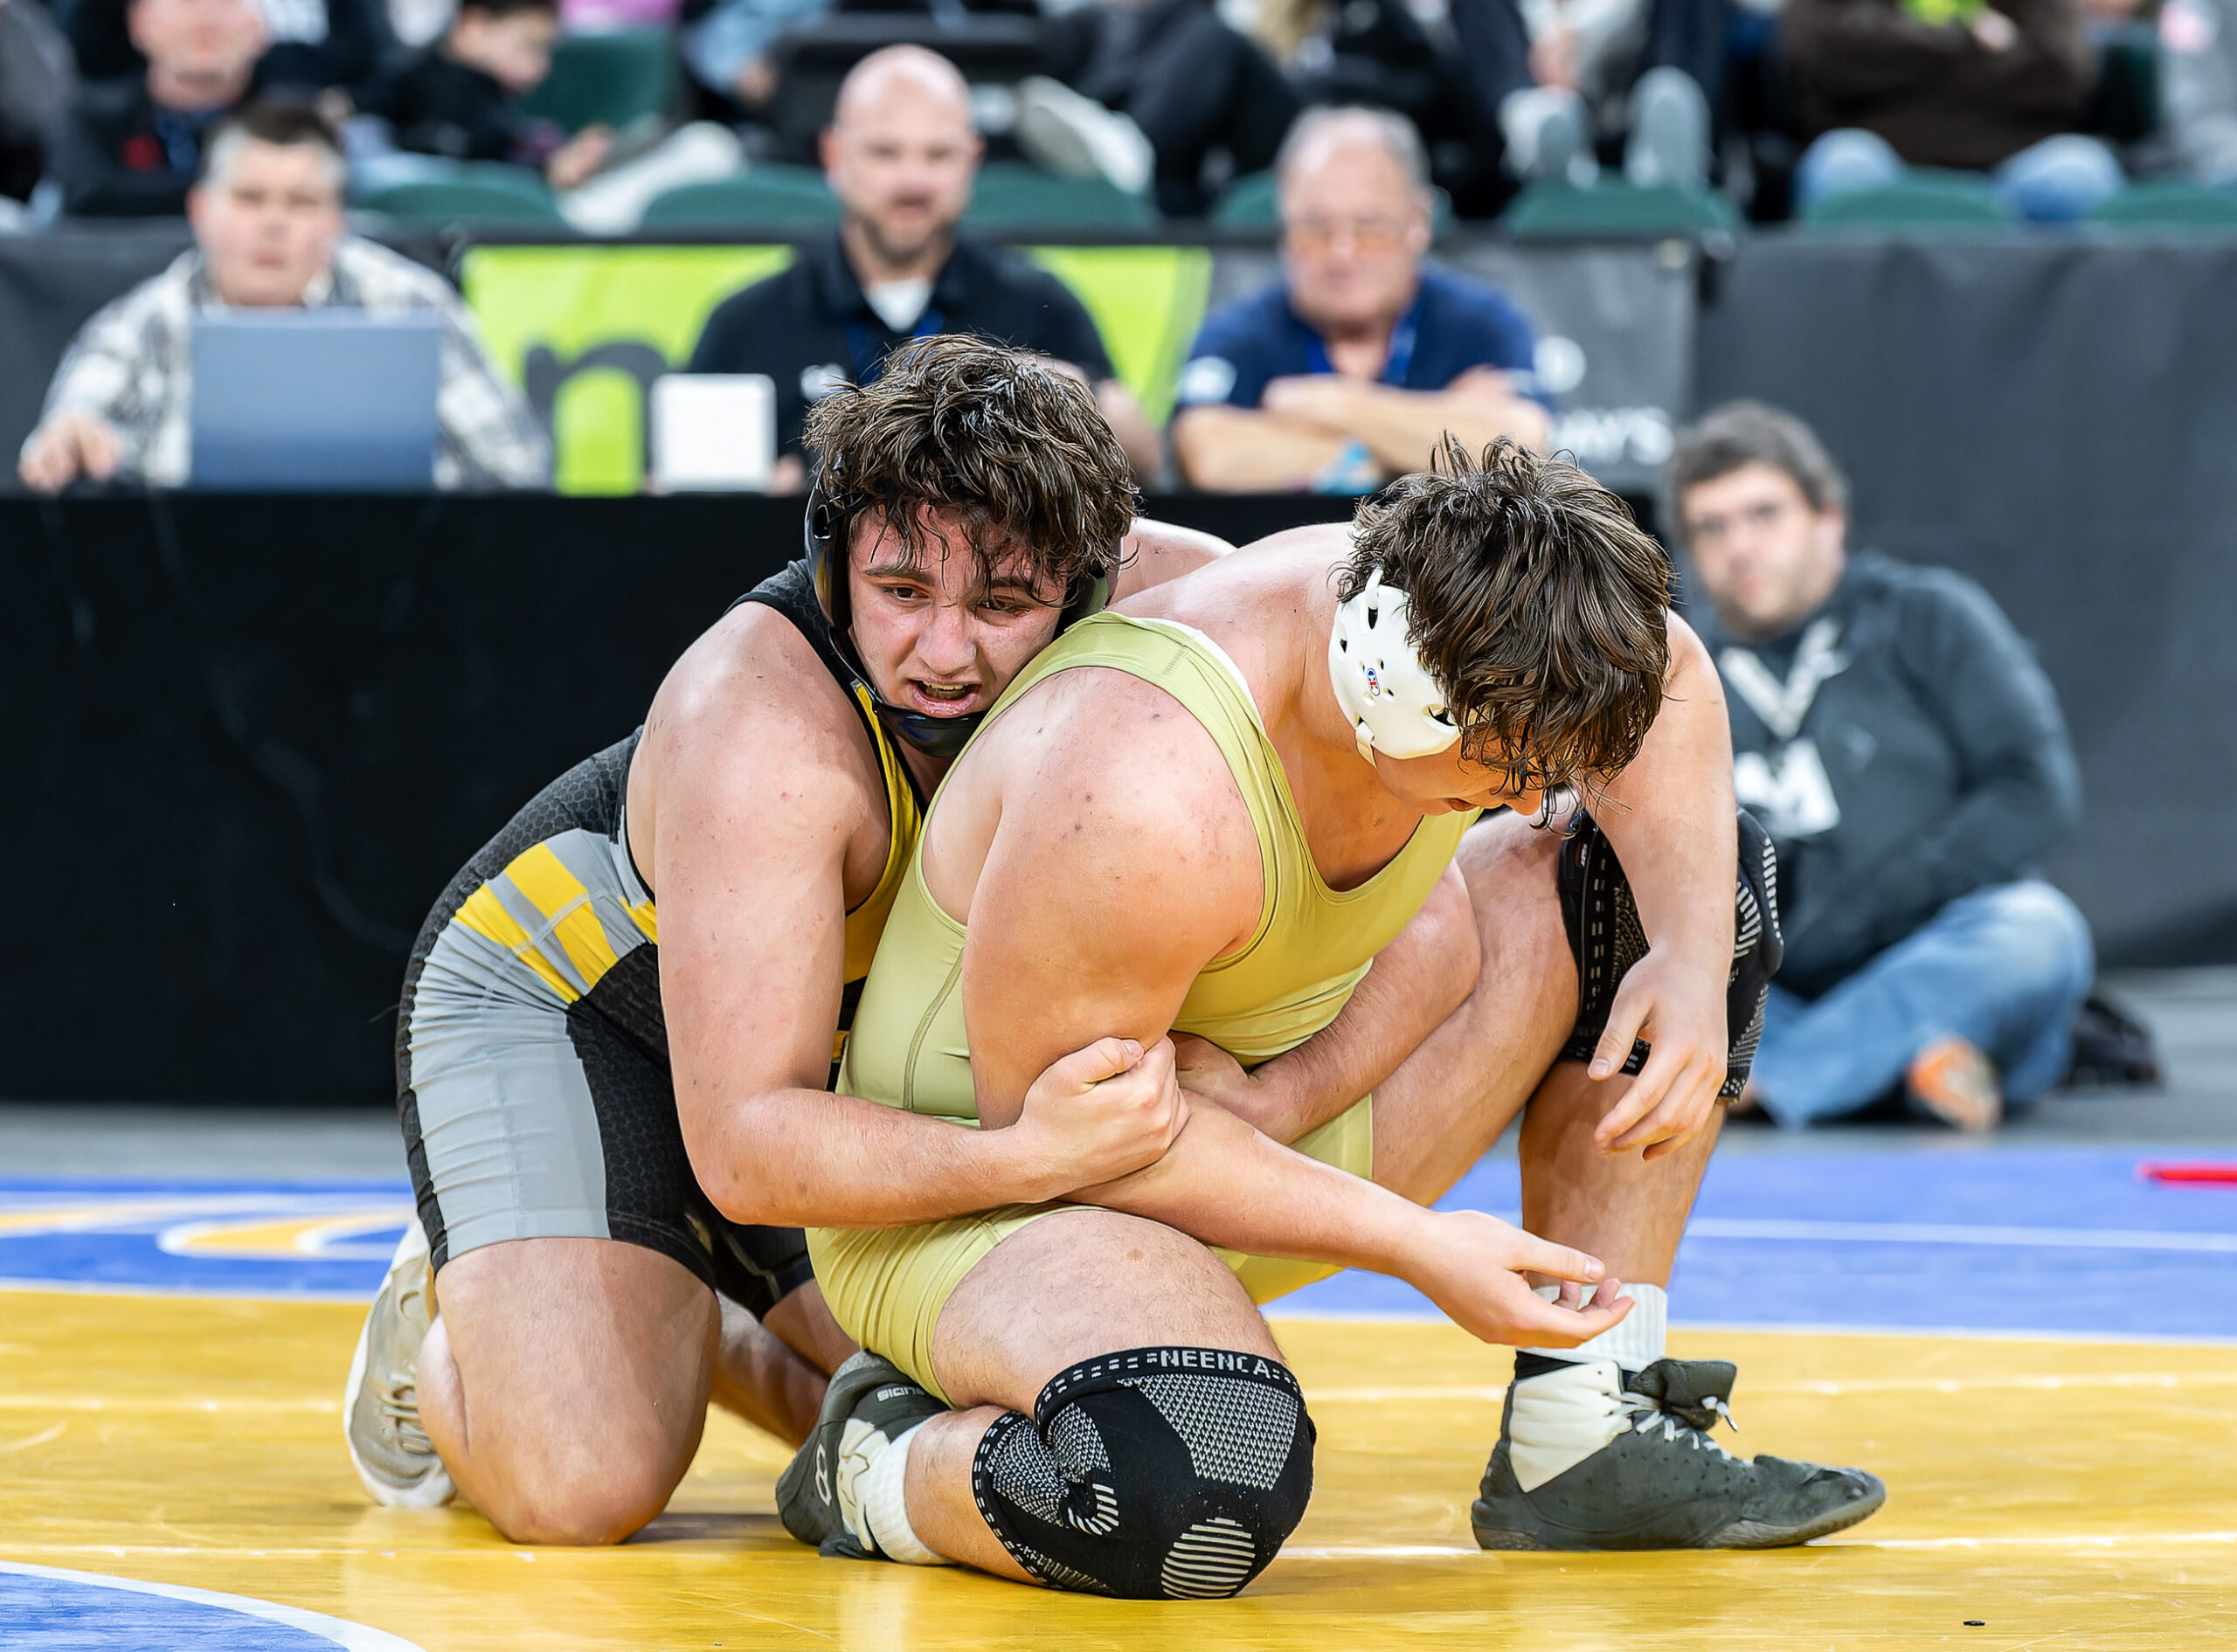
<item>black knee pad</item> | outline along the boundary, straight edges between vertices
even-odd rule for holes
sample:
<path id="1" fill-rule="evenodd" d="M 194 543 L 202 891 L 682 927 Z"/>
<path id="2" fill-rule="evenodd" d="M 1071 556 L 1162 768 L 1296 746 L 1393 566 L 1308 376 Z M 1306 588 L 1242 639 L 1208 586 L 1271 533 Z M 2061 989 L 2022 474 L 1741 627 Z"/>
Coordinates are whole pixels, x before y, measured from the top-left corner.
<path id="1" fill-rule="evenodd" d="M 1010 1412 L 989 1428 L 974 1457 L 972 1484 L 979 1510 L 1009 1552 L 1028 1573 L 1051 1586 L 1128 1598 L 1227 1598 L 1262 1572 L 1302 1517 L 1311 1493 L 1314 1430 L 1293 1375 L 1278 1361 L 1229 1351 L 1165 1345 L 1113 1353 L 1066 1370 L 1043 1389 L 1031 1418 Z"/>
<path id="2" fill-rule="evenodd" d="M 1631 886 L 1605 835 L 1589 816 L 1580 816 L 1580 826 L 1562 848 L 1558 875 L 1561 905 L 1579 978 L 1579 1017 L 1560 1059 L 1586 1062 L 1603 1033 L 1619 982 L 1648 948 Z M 1776 856 L 1768 835 L 1746 809 L 1737 810 L 1738 873 L 1735 894 L 1735 944 L 1728 990 L 1728 1075 L 1719 1098 L 1735 1100 L 1745 1085 L 1760 1037 L 1769 985 L 1783 960 L 1783 944 L 1779 923 Z M 1622 1072 L 1638 1074 L 1651 1051 L 1648 1044 L 1637 1039 Z"/>

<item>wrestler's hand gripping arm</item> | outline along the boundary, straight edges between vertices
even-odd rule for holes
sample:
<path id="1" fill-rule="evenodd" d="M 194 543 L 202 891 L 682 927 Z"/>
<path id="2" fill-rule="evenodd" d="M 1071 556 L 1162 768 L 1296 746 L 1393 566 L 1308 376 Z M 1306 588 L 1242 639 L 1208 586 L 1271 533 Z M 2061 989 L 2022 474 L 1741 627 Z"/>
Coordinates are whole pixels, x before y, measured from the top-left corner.
<path id="1" fill-rule="evenodd" d="M 1596 1144 L 1609 1153 L 1644 1147 L 1650 1160 L 1675 1150 L 1707 1123 L 1726 1075 L 1728 1038 L 1726 997 L 1735 937 L 1735 811 L 1729 724 L 1720 678 L 1705 646 L 1674 613 L 1668 619 L 1670 663 L 1661 708 L 1637 760 L 1607 782 L 1592 808 L 1630 881 L 1650 950 L 1623 977 L 1589 1069 L 1596 1079 L 1617 1073 L 1638 1038 L 1649 1041 L 1652 1053 L 1626 1093 L 1595 1130 Z"/>
<path id="2" fill-rule="evenodd" d="M 822 669 L 787 627 L 761 664 L 740 665 L 741 650 L 705 649 L 687 656 L 655 702 L 637 761 L 659 766 L 658 813 L 631 823 L 659 895 L 663 1001 L 683 1140 L 703 1189 L 731 1220 L 777 1226 L 876 1225 L 934 1220 L 1009 1202 L 1049 1199 L 1077 1185 L 1149 1162 L 1165 1149 L 1185 1110 L 1174 1089 L 1169 1051 L 1113 1039 L 1084 1039 L 1035 1082 L 1020 1130 L 988 1134 L 828 1092 L 825 1086 L 841 994 L 847 854 L 862 840 L 865 810 L 883 808 L 847 757 L 861 731 L 842 703 L 786 690 L 784 649 L 798 646 L 796 679 L 821 682 Z M 725 623 L 783 625 L 756 612 Z"/>

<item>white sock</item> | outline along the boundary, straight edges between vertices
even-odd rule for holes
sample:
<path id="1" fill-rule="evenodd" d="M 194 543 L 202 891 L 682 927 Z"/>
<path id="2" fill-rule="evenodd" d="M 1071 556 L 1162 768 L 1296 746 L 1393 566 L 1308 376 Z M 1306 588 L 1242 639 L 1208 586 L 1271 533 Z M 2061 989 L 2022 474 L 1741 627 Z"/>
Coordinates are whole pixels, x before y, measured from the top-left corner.
<path id="1" fill-rule="evenodd" d="M 909 1523 L 906 1510 L 905 1476 L 910 1446 L 922 1426 L 921 1422 L 886 1445 L 870 1462 L 858 1482 L 861 1513 L 869 1538 L 887 1559 L 907 1565 L 938 1566 L 953 1564 L 925 1545 Z"/>
<path id="2" fill-rule="evenodd" d="M 1634 1306 L 1621 1324 L 1572 1349 L 1534 1348 L 1523 1351 L 1548 1358 L 1573 1362 L 1610 1360 L 1625 1370 L 1637 1372 L 1666 1356 L 1667 1307 L 1666 1289 L 1652 1284 L 1624 1284 L 1617 1294 L 1632 1300 Z M 1538 1287 L 1539 1294 L 1550 1301 L 1558 1297 L 1558 1287 Z"/>

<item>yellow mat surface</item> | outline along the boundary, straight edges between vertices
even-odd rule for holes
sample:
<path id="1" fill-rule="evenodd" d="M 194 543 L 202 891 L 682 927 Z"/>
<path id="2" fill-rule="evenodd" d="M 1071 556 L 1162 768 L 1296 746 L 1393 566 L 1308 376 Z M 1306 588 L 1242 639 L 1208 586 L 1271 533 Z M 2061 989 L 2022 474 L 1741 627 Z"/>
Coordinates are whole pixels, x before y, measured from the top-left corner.
<path id="1" fill-rule="evenodd" d="M 720 1415 L 669 1512 L 628 1545 L 595 1553 L 510 1548 L 472 1510 L 383 1511 L 364 1499 L 340 1440 L 339 1391 L 362 1310 L 333 1304 L 0 1291 L 0 1559 L 253 1595 L 389 1630 L 432 1652 L 489 1648 L 1064 1649 L 1513 1648 L 1534 1652 L 1725 1648 L 2227 1649 L 2237 1646 L 2237 1351 L 2222 1348 L 1749 1332 L 1673 1334 L 1673 1353 L 1739 1361 L 1735 1448 L 1869 1466 L 1891 1486 L 1880 1516 L 1829 1543 L 1775 1553 L 1598 1557 L 1479 1554 L 1465 1516 L 1497 1420 L 1507 1358 L 1444 1326 L 1278 1321 L 1320 1431 L 1314 1504 L 1285 1555 L 1242 1599 L 1226 1603 L 1132 1604 L 1052 1594 L 959 1573 L 820 1559 L 781 1532 L 771 1500 L 784 1448 Z"/>

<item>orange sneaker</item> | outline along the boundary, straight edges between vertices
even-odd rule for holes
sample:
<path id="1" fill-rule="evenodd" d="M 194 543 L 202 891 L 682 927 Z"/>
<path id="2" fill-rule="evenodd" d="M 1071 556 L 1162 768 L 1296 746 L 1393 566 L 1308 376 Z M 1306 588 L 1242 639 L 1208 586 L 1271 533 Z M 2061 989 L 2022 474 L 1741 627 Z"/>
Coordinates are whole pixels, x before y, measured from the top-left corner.
<path id="1" fill-rule="evenodd" d="M 1931 1114 L 1958 1130 L 1982 1134 L 1995 1130 L 2003 1119 L 2004 1104 L 1994 1067 L 1981 1050 L 1962 1037 L 1949 1035 L 1933 1041 L 1913 1058 L 1905 1073 L 1908 1096 Z"/>

